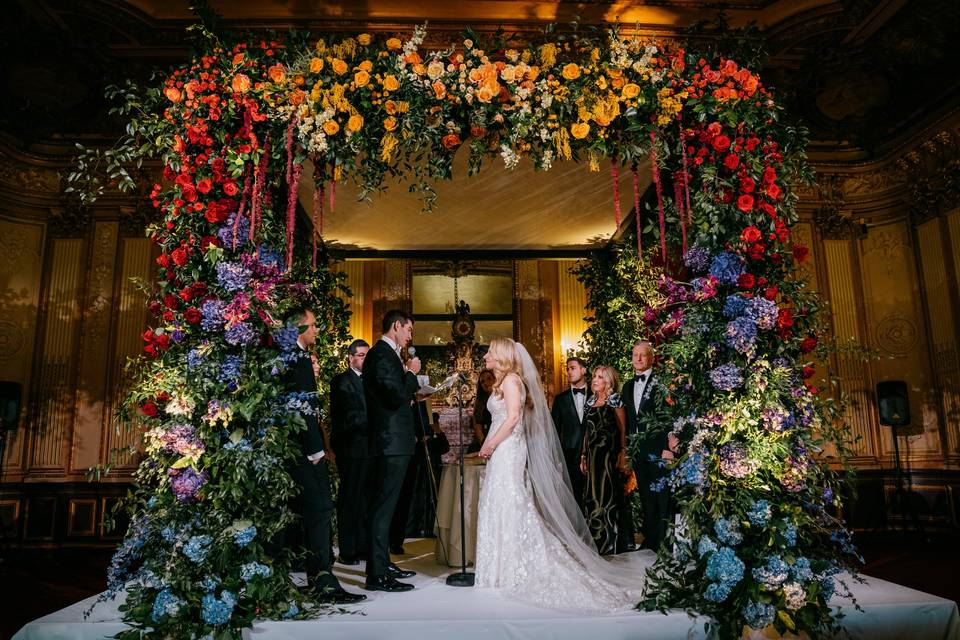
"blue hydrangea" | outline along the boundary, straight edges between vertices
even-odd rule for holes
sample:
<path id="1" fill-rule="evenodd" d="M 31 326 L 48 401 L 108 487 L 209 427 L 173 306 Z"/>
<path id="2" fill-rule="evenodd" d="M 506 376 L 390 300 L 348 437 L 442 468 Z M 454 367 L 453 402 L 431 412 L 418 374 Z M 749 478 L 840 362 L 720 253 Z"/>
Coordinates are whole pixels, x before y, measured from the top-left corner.
<path id="1" fill-rule="evenodd" d="M 284 256 L 279 251 L 269 248 L 262 244 L 259 249 L 259 260 L 261 264 L 273 267 L 280 271 L 284 271 L 285 260 Z"/>
<path id="2" fill-rule="evenodd" d="M 236 381 L 240 376 L 240 372 L 243 361 L 241 356 L 237 355 L 227 355 L 221 363 L 218 374 L 218 379 L 223 382 L 232 381 Z"/>
<path id="3" fill-rule="evenodd" d="M 744 311 L 744 315 L 752 321 L 759 329 L 768 330 L 775 329 L 779 311 L 775 302 L 762 297 L 756 297 L 749 300 Z"/>
<path id="4" fill-rule="evenodd" d="M 231 293 L 244 289 L 248 284 L 252 273 L 240 263 L 223 261 L 216 264 L 217 281 L 220 286 Z"/>
<path id="5" fill-rule="evenodd" d="M 177 530 L 172 526 L 168 525 L 163 528 L 160 533 L 163 540 L 168 543 L 171 544 L 175 542 L 178 536 Z"/>
<path id="6" fill-rule="evenodd" d="M 299 608 L 296 603 L 291 602 L 289 607 L 287 611 L 282 614 L 282 617 L 285 619 L 291 618 L 297 616 L 300 612 Z"/>
<path id="7" fill-rule="evenodd" d="M 742 317 L 734 320 L 728 323 L 726 329 L 725 334 L 726 344 L 731 348 L 741 353 L 747 353 L 753 351 L 757 332 L 756 325 L 748 318 Z"/>
<path id="8" fill-rule="evenodd" d="M 804 606 L 806 602 L 806 593 L 802 586 L 794 581 L 783 586 L 783 592 L 786 608 L 792 611 L 798 610 Z"/>
<path id="9" fill-rule="evenodd" d="M 767 524 L 772 516 L 772 510 L 769 502 L 764 499 L 760 499 L 753 502 L 747 514 L 748 519 L 754 526 L 763 526 Z"/>
<path id="10" fill-rule="evenodd" d="M 189 369 L 194 369 L 203 364 L 205 358 L 203 354 L 199 349 L 194 348 L 189 351 L 187 355 L 187 364 Z"/>
<path id="11" fill-rule="evenodd" d="M 744 563 L 738 557 L 733 549 L 728 547 L 722 546 L 716 552 L 712 554 L 708 560 L 705 575 L 707 579 L 712 581 L 729 582 L 735 584 L 742 579 L 745 567 Z"/>
<path id="12" fill-rule="evenodd" d="M 707 588 L 704 594 L 704 599 L 715 602 L 724 602 L 729 596 L 732 589 L 735 585 L 728 582 L 724 582 L 720 583 L 710 583 Z"/>
<path id="13" fill-rule="evenodd" d="M 207 535 L 200 535 L 198 536 L 192 536 L 182 548 L 184 554 L 192 561 L 198 563 L 202 562 L 206 555 L 212 542 L 212 538 Z"/>
<path id="14" fill-rule="evenodd" d="M 249 234 L 249 222 L 247 218 L 241 217 L 237 230 L 236 236 L 234 234 L 234 225 L 236 221 L 237 212 L 233 212 L 228 218 L 224 225 L 218 230 L 217 235 L 224 247 L 230 249 L 234 249 L 234 238 L 236 237 L 236 248 L 240 248 L 247 242 Z"/>
<path id="15" fill-rule="evenodd" d="M 771 605 L 754 601 L 750 601 L 742 610 L 743 615 L 748 625 L 754 629 L 762 629 L 773 623 L 775 612 L 775 608 Z"/>
<path id="16" fill-rule="evenodd" d="M 228 440 L 221 449 L 229 451 L 246 452 L 251 452 L 253 448 L 250 442 L 246 438 L 242 438 L 235 443 Z"/>
<path id="17" fill-rule="evenodd" d="M 175 596 L 169 589 L 164 589 L 157 594 L 152 608 L 151 617 L 155 622 L 159 621 L 163 616 L 176 616 L 180 608 L 183 604 L 183 601 Z"/>
<path id="18" fill-rule="evenodd" d="M 710 263 L 710 253 L 707 248 L 699 245 L 695 245 L 690 247 L 683 257 L 684 265 L 696 273 L 702 273 L 706 271 Z"/>
<path id="19" fill-rule="evenodd" d="M 740 259 L 737 255 L 727 252 L 723 252 L 714 257 L 710 264 L 709 273 L 714 277 L 722 284 L 735 285 L 740 275 L 744 274 L 744 268 Z"/>
<path id="20" fill-rule="evenodd" d="M 215 576 L 206 576 L 201 583 L 201 587 L 204 591 L 209 592 L 213 592 L 221 582 L 219 577 Z"/>
<path id="21" fill-rule="evenodd" d="M 253 327 L 247 322 L 240 321 L 235 323 L 228 328 L 225 333 L 225 339 L 229 344 L 237 346 L 248 345 L 252 344 L 257 338 L 257 334 Z"/>
<path id="22" fill-rule="evenodd" d="M 723 313 L 725 317 L 732 319 L 742 315 L 747 305 L 747 299 L 739 295 L 735 294 L 727 297 L 724 303 Z"/>
<path id="23" fill-rule="evenodd" d="M 708 373 L 711 383 L 716 389 L 723 391 L 731 391 L 739 387 L 743 381 L 740 369 L 733 362 L 718 366 Z"/>
<path id="24" fill-rule="evenodd" d="M 782 533 L 785 539 L 787 546 L 792 547 L 796 545 L 797 531 L 797 527 L 790 523 L 787 523 Z"/>
<path id="25" fill-rule="evenodd" d="M 283 351 L 292 351 L 298 348 L 298 340 L 300 333 L 298 327 L 294 326 L 286 326 L 282 328 L 275 330 L 272 335 L 274 343 Z"/>
<path id="26" fill-rule="evenodd" d="M 699 540 L 697 548 L 697 554 L 701 558 L 707 554 L 716 551 L 718 548 L 715 542 L 704 534 Z"/>
<path id="27" fill-rule="evenodd" d="M 805 582 L 809 581 L 813 579 L 813 573 L 809 559 L 805 557 L 798 557 L 795 562 L 791 570 L 794 579 L 798 581 Z"/>
<path id="28" fill-rule="evenodd" d="M 272 571 L 269 566 L 256 562 L 251 562 L 241 566 L 241 579 L 248 582 L 255 577 L 268 577 L 271 575 Z"/>
<path id="29" fill-rule="evenodd" d="M 785 583 L 788 578 L 790 569 L 789 565 L 778 556 L 768 556 L 766 564 L 760 567 L 755 567 L 752 571 L 753 578 L 758 582 L 764 585 L 767 590 L 773 591 L 778 589 Z"/>
<path id="30" fill-rule="evenodd" d="M 833 596 L 836 587 L 834 579 L 831 577 L 827 577 L 820 580 L 820 588 L 825 602 L 828 602 Z"/>
<path id="31" fill-rule="evenodd" d="M 205 594 L 202 600 L 202 615 L 203 619 L 207 624 L 216 625 L 221 625 L 227 623 L 231 616 L 236 603 L 236 597 L 231 592 L 224 590 L 219 599 L 212 593 Z"/>
<path id="32" fill-rule="evenodd" d="M 212 299 L 204 302 L 201 306 L 201 326 L 203 330 L 210 332 L 214 332 L 222 330 L 225 323 L 224 314 L 226 303 L 220 300 Z"/>
<path id="33" fill-rule="evenodd" d="M 731 546 L 735 546 L 741 543 L 743 538 L 740 530 L 739 523 L 733 519 L 719 518 L 715 523 L 714 530 L 720 543 Z"/>
<path id="34" fill-rule="evenodd" d="M 255 525 L 252 525 L 234 532 L 233 537 L 235 544 L 241 547 L 245 547 L 251 543 L 257 534 L 257 529 Z"/>

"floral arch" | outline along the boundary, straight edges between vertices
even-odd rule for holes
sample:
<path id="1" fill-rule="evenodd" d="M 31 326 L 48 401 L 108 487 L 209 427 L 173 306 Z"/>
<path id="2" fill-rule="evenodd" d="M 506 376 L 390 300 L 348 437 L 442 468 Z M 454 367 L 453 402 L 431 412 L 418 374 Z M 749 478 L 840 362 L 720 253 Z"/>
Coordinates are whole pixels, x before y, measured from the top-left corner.
<path id="1" fill-rule="evenodd" d="M 236 637 L 257 618 L 309 615 L 288 577 L 289 558 L 267 554 L 268 540 L 293 517 L 285 505 L 295 489 L 283 463 L 295 453 L 286 435 L 298 427 L 300 400 L 280 380 L 297 332 L 279 322 L 288 306 L 308 300 L 325 328 L 319 347 L 324 371 L 347 336 L 341 281 L 329 270 L 322 240 L 324 209 L 334 209 L 336 183 L 352 178 L 368 193 L 382 189 L 387 176 L 401 176 L 431 204 L 430 181 L 450 177 L 453 153 L 467 144 L 473 173 L 491 156 L 500 156 L 509 168 L 525 156 L 545 171 L 557 160 L 579 160 L 611 171 L 614 191 L 619 171 L 634 171 L 640 158 L 651 157 L 657 200 L 646 211 L 634 189 L 638 233 L 630 269 L 617 277 L 644 292 L 641 318 L 612 307 L 602 312 L 658 342 L 662 361 L 662 412 L 654 421 L 679 433 L 684 447 L 666 477 L 684 518 L 673 555 L 661 555 L 649 578 L 645 608 L 682 607 L 710 617 L 722 637 L 740 637 L 743 626 L 820 634 L 837 624 L 829 605 L 837 573 L 856 564 L 848 533 L 834 516 L 839 486 L 830 469 L 815 457 L 825 435 L 837 438 L 830 409 L 805 382 L 821 329 L 816 320 L 818 302 L 793 271 L 807 250 L 789 240 L 796 198 L 789 185 L 809 178 L 802 132 L 781 122 L 782 109 L 757 75 L 726 58 L 703 58 L 682 48 L 618 35 L 553 35 L 551 40 L 514 49 L 506 42 L 469 35 L 445 51 L 422 51 L 423 28 L 406 38 L 292 36 L 284 43 L 263 40 L 227 45 L 207 34 L 206 51 L 146 91 L 121 90 L 130 136 L 118 160 L 162 158 L 164 179 L 149 195 L 163 220 L 147 230 L 162 251 L 150 306 L 155 318 L 124 417 L 142 426 L 146 453 L 130 498 L 131 526 L 110 567 L 111 594 L 127 586 L 127 635 Z M 315 184 L 311 226 L 297 219 L 297 187 L 304 178 Z M 620 224 L 619 194 L 613 194 L 614 223 Z M 626 353 L 630 343 L 606 345 Z M 301 175 L 309 158 L 313 175 Z"/>

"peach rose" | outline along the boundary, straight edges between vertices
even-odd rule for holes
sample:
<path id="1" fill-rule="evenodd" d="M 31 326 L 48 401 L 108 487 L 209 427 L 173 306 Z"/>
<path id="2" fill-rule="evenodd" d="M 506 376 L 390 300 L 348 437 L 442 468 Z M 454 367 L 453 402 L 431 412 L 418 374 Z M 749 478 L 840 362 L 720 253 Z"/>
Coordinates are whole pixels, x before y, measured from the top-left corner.
<path id="1" fill-rule="evenodd" d="M 232 64 L 235 66 L 239 66 L 244 62 L 245 58 L 245 53 L 236 53 L 232 59 Z"/>
<path id="2" fill-rule="evenodd" d="M 348 71 L 348 66 L 346 62 L 340 59 L 334 59 L 332 62 L 332 68 L 334 72 L 338 75 L 342 75 Z"/>
<path id="3" fill-rule="evenodd" d="M 369 73 L 366 71 L 361 69 L 355 73 L 354 78 L 354 82 L 357 87 L 364 87 L 369 83 L 370 77 Z"/>
<path id="4" fill-rule="evenodd" d="M 399 82 L 397 78 L 393 75 L 387 75 L 383 80 L 383 88 L 388 91 L 396 91 L 399 87 Z"/>
<path id="5" fill-rule="evenodd" d="M 483 86 L 478 90 L 476 94 L 477 98 L 480 102 L 490 102 L 494 96 L 499 95 L 499 90 L 495 93 L 491 88 L 487 86 Z"/>
<path id="6" fill-rule="evenodd" d="M 384 108 L 386 112 L 390 115 L 394 115 L 398 112 L 397 109 L 397 103 L 392 100 L 387 100 L 384 104 Z"/>
<path id="7" fill-rule="evenodd" d="M 389 116 L 383 120 L 384 128 L 388 131 L 394 131 L 396 128 L 398 123 L 396 118 L 392 116 Z"/>
<path id="8" fill-rule="evenodd" d="M 402 41 L 398 38 L 390 38 L 386 41 L 386 45 L 389 50 L 398 50 L 402 48 Z"/>
<path id="9" fill-rule="evenodd" d="M 336 134 L 339 130 L 339 125 L 336 121 L 331 119 L 324 123 L 323 128 L 324 132 L 328 135 L 332 135 Z"/>
<path id="10" fill-rule="evenodd" d="M 432 88 L 434 92 L 435 98 L 439 100 L 445 98 L 447 93 L 445 85 L 441 82 L 437 81 L 432 84 Z"/>
<path id="11" fill-rule="evenodd" d="M 251 87 L 251 80 L 247 75 L 240 73 L 235 75 L 232 81 L 232 88 L 235 93 L 246 93 Z"/>
<path id="12" fill-rule="evenodd" d="M 562 75 L 565 79 L 569 80 L 573 80 L 578 78 L 581 74 L 580 68 L 577 64 L 573 63 L 569 63 L 563 67 L 562 71 Z"/>
<path id="13" fill-rule="evenodd" d="M 372 39 L 371 35 L 366 33 L 357 35 L 357 39 L 358 43 L 363 46 L 367 46 L 371 43 Z"/>
<path id="14" fill-rule="evenodd" d="M 359 131 L 362 126 L 364 121 L 362 116 L 358 114 L 355 114 L 350 116 L 346 125 L 346 131 L 353 133 Z"/>
<path id="15" fill-rule="evenodd" d="M 623 86 L 621 94 L 624 99 L 630 99 L 634 98 L 638 96 L 640 92 L 640 88 L 637 84 L 633 83 L 629 83 Z"/>
<path id="16" fill-rule="evenodd" d="M 445 68 L 443 63 L 439 61 L 435 60 L 428 65 L 427 70 L 427 76 L 432 80 L 438 80 L 443 74 Z"/>
<path id="17" fill-rule="evenodd" d="M 172 103 L 179 103 L 182 99 L 182 93 L 178 88 L 174 87 L 169 87 L 164 90 L 165 95 Z"/>
<path id="18" fill-rule="evenodd" d="M 626 85 L 626 80 L 623 76 L 620 76 L 612 78 L 610 83 L 612 88 L 616 90 L 622 89 Z"/>
<path id="19" fill-rule="evenodd" d="M 323 70 L 324 64 L 324 60 L 317 57 L 313 57 L 310 62 L 309 71 L 312 73 L 318 73 Z"/>
<path id="20" fill-rule="evenodd" d="M 289 101 L 291 105 L 297 106 L 303 103 L 306 97 L 305 91 L 298 89 L 293 92 L 290 95 Z"/>
<path id="21" fill-rule="evenodd" d="M 417 63 L 412 66 L 413 72 L 420 76 L 426 75 L 426 67 L 421 63 Z"/>
<path id="22" fill-rule="evenodd" d="M 571 124 L 570 131 L 574 138 L 579 139 L 583 139 L 589 134 L 590 128 L 589 124 L 584 122 L 580 122 L 572 125 Z"/>
<path id="23" fill-rule="evenodd" d="M 525 75 L 528 80 L 536 80 L 540 72 L 540 68 L 537 66 L 532 66 L 528 68 L 528 69 Z"/>
<path id="24" fill-rule="evenodd" d="M 282 83 L 286 76 L 285 70 L 282 64 L 277 64 L 272 66 L 268 70 L 268 76 L 273 82 L 278 83 Z"/>
<path id="25" fill-rule="evenodd" d="M 443 146 L 447 149 L 452 150 L 461 145 L 461 140 L 459 135 L 455 133 L 450 133 L 442 138 L 441 142 Z"/>

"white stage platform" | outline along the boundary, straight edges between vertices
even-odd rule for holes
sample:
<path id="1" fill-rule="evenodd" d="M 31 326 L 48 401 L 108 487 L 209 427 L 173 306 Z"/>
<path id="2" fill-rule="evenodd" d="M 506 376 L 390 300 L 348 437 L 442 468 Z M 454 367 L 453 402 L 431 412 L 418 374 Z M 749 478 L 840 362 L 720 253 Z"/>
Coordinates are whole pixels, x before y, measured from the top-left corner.
<path id="1" fill-rule="evenodd" d="M 396 594 L 370 593 L 367 602 L 349 608 L 355 615 L 334 615 L 307 621 L 262 621 L 243 635 L 252 640 L 336 639 L 363 640 L 496 639 L 641 640 L 703 638 L 703 620 L 694 620 L 681 611 L 667 615 L 632 611 L 600 616 L 586 616 L 541 609 L 500 598 L 492 592 L 446 586 L 442 578 L 451 573 L 450 568 L 434 564 L 433 540 L 407 541 L 408 555 L 397 563 L 419 572 L 411 581 L 416 587 L 415 591 Z M 865 612 L 858 612 L 844 601 L 837 601 L 845 613 L 844 626 L 854 637 L 864 640 L 960 640 L 960 618 L 954 602 L 874 578 L 868 578 L 865 585 L 854 584 L 853 590 Z M 117 611 L 118 601 L 100 604 L 85 621 L 83 613 L 96 598 L 90 598 L 27 624 L 14 636 L 14 640 L 100 640 L 124 629 Z M 337 572 L 347 590 L 360 591 L 363 579 L 362 567 L 337 567 Z M 771 637 L 756 633 L 757 638 Z"/>

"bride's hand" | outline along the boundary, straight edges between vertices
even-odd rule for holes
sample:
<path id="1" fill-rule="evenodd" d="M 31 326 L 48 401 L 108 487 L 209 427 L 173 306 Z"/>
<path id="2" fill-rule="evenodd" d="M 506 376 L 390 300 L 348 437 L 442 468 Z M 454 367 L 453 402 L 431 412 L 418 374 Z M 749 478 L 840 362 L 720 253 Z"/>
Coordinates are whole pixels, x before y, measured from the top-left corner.
<path id="1" fill-rule="evenodd" d="M 488 444 L 484 444 L 478 454 L 480 458 L 488 459 L 493 455 L 494 448 L 489 446 Z"/>

